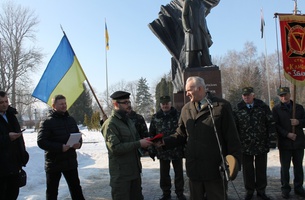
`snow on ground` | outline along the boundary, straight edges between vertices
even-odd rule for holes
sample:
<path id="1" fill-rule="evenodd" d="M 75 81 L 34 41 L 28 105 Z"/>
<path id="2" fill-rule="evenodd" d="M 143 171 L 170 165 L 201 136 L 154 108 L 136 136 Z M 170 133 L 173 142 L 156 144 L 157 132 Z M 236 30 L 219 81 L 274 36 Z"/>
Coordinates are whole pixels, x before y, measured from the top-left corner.
<path id="1" fill-rule="evenodd" d="M 102 134 L 98 131 L 89 131 L 86 129 L 80 130 L 83 134 L 83 144 L 81 149 L 77 150 L 79 167 L 78 169 L 82 187 L 84 188 L 90 186 L 92 183 L 92 177 L 100 177 L 102 182 L 106 182 L 109 186 L 108 161 L 107 151 Z M 45 182 L 44 159 L 44 151 L 39 148 L 36 143 L 37 133 L 29 129 L 23 133 L 27 149 L 30 155 L 30 159 L 25 169 L 27 173 L 28 177 L 26 186 L 20 189 L 20 194 L 18 199 L 37 200 L 45 199 L 45 190 L 46 186 Z M 280 178 L 280 167 L 277 149 L 271 150 L 268 156 L 268 176 Z M 141 159 L 142 161 L 144 175 L 143 184 L 145 180 L 149 180 L 151 176 L 156 176 L 156 173 L 146 173 L 150 170 L 159 168 L 159 161 L 152 161 L 149 157 L 147 158 Z M 70 196 L 68 188 L 63 176 L 60 183 L 58 199 L 69 199 Z M 156 179 L 156 177 L 152 177 L 152 179 Z"/>

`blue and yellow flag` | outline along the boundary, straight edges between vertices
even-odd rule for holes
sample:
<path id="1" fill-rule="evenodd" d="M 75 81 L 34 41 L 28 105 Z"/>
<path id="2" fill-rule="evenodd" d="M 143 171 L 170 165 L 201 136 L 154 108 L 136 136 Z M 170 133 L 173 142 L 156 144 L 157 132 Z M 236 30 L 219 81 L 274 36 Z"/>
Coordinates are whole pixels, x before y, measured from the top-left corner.
<path id="1" fill-rule="evenodd" d="M 52 98 L 56 95 L 61 94 L 65 96 L 66 98 L 68 108 L 72 105 L 84 90 L 83 83 L 86 79 L 86 77 L 78 60 L 70 44 L 65 34 L 51 59 L 48 64 L 46 69 L 43 74 L 32 95 L 33 97 L 37 98 L 51 106 L 52 104 Z"/>
<path id="2" fill-rule="evenodd" d="M 109 36 L 106 21 L 105 23 L 105 38 L 106 50 L 109 50 Z"/>

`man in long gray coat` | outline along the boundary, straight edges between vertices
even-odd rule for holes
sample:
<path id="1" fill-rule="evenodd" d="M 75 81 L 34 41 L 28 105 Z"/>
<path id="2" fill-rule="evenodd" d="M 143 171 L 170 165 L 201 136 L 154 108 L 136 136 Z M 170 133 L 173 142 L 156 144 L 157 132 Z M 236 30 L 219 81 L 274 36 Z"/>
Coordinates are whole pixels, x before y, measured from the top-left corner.
<path id="1" fill-rule="evenodd" d="M 181 145 L 185 145 L 186 171 L 189 178 L 190 192 L 190 200 L 204 199 L 205 194 L 207 199 L 220 200 L 226 199 L 226 190 L 225 186 L 226 180 L 223 175 L 223 171 L 219 170 L 223 163 L 223 157 L 229 155 L 233 155 L 239 162 L 241 154 L 241 146 L 234 120 L 231 105 L 226 100 L 211 96 L 206 91 L 204 80 L 199 77 L 196 76 L 187 78 L 186 85 L 186 94 L 191 100 L 182 109 L 176 133 L 168 137 L 164 138 L 163 143 L 156 145 L 165 145 L 165 148 L 172 148 Z"/>

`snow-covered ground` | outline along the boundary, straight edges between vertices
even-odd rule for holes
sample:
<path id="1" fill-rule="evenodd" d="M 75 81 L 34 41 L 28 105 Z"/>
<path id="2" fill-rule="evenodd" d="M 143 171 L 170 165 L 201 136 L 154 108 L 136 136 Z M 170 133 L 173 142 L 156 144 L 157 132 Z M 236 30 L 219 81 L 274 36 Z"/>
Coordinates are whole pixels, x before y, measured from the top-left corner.
<path id="1" fill-rule="evenodd" d="M 80 131 L 83 133 L 83 142 L 82 148 L 78 151 L 79 175 L 81 182 L 83 188 L 90 186 L 92 183 L 92 177 L 100 177 L 101 181 L 108 186 L 109 181 L 108 166 L 108 161 L 107 150 L 105 146 L 104 139 L 101 133 L 97 131 L 95 132 L 84 129 Z M 36 141 L 38 133 L 28 129 L 23 133 L 27 149 L 30 155 L 30 159 L 25 169 L 27 173 L 28 177 L 26 186 L 20 189 L 20 194 L 18 199 L 37 200 L 45 199 L 45 184 L 44 157 L 44 152 L 38 147 Z M 278 155 L 278 149 L 271 151 L 268 155 L 268 176 L 276 177 L 280 177 L 279 167 L 280 167 Z M 142 160 L 144 174 L 143 185 L 145 185 L 145 181 L 150 180 L 150 176 L 155 176 L 151 178 L 156 179 L 156 173 L 146 173 L 150 170 L 159 168 L 159 161 L 154 162 L 149 157 Z M 70 196 L 68 188 L 64 178 L 62 177 L 59 188 L 59 192 L 58 199 L 65 199 Z M 101 175 L 101 169 L 103 170 Z"/>

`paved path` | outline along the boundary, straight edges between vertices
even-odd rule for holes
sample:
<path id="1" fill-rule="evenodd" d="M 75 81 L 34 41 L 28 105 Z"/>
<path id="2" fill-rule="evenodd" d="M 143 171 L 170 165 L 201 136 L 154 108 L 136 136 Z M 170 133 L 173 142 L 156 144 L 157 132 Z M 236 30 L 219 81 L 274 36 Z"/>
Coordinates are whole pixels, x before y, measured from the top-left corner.
<path id="1" fill-rule="evenodd" d="M 83 187 L 84 194 L 87 200 L 111 200 L 109 181 L 108 167 L 104 169 L 97 169 L 99 170 L 97 174 L 91 178 L 92 182 Z M 145 165 L 146 162 L 150 162 L 149 157 L 147 158 L 142 158 L 143 168 L 143 175 L 142 179 L 143 193 L 145 200 L 158 200 L 161 194 L 161 191 L 159 187 L 159 168 L 148 168 Z M 229 182 L 228 187 L 229 185 L 228 194 L 229 200 L 237 200 L 244 199 L 245 193 L 242 177 L 242 173 L 239 172 L 236 179 L 232 182 Z M 274 200 L 282 200 L 280 188 L 280 182 L 279 178 L 268 177 L 268 185 L 266 191 L 267 195 L 271 197 Z M 186 177 L 185 182 L 185 194 L 189 199 L 188 180 Z M 305 199 L 296 196 L 292 190 L 291 194 L 290 199 L 294 200 Z M 172 200 L 176 199 L 174 189 L 172 189 Z M 253 200 L 258 200 L 259 198 L 254 193 Z M 277 169 L 273 169 L 269 166 L 268 170 L 279 170 Z M 173 170 L 171 170 L 171 175 L 173 178 Z"/>
<path id="2" fill-rule="evenodd" d="M 229 200 L 235 200 L 244 199 L 245 195 L 245 191 L 243 186 L 242 173 L 239 173 L 237 177 L 233 182 L 229 182 L 229 188 L 228 192 Z M 285 199 L 281 197 L 281 191 L 280 187 L 281 187 L 280 179 L 278 178 L 268 177 L 268 185 L 266 189 L 266 194 L 274 200 L 280 200 Z M 295 200 L 304 199 L 294 194 L 293 190 L 290 194 L 290 198 L 288 199 Z M 255 200 L 261 199 L 255 195 L 257 194 L 254 194 L 252 199 Z"/>

